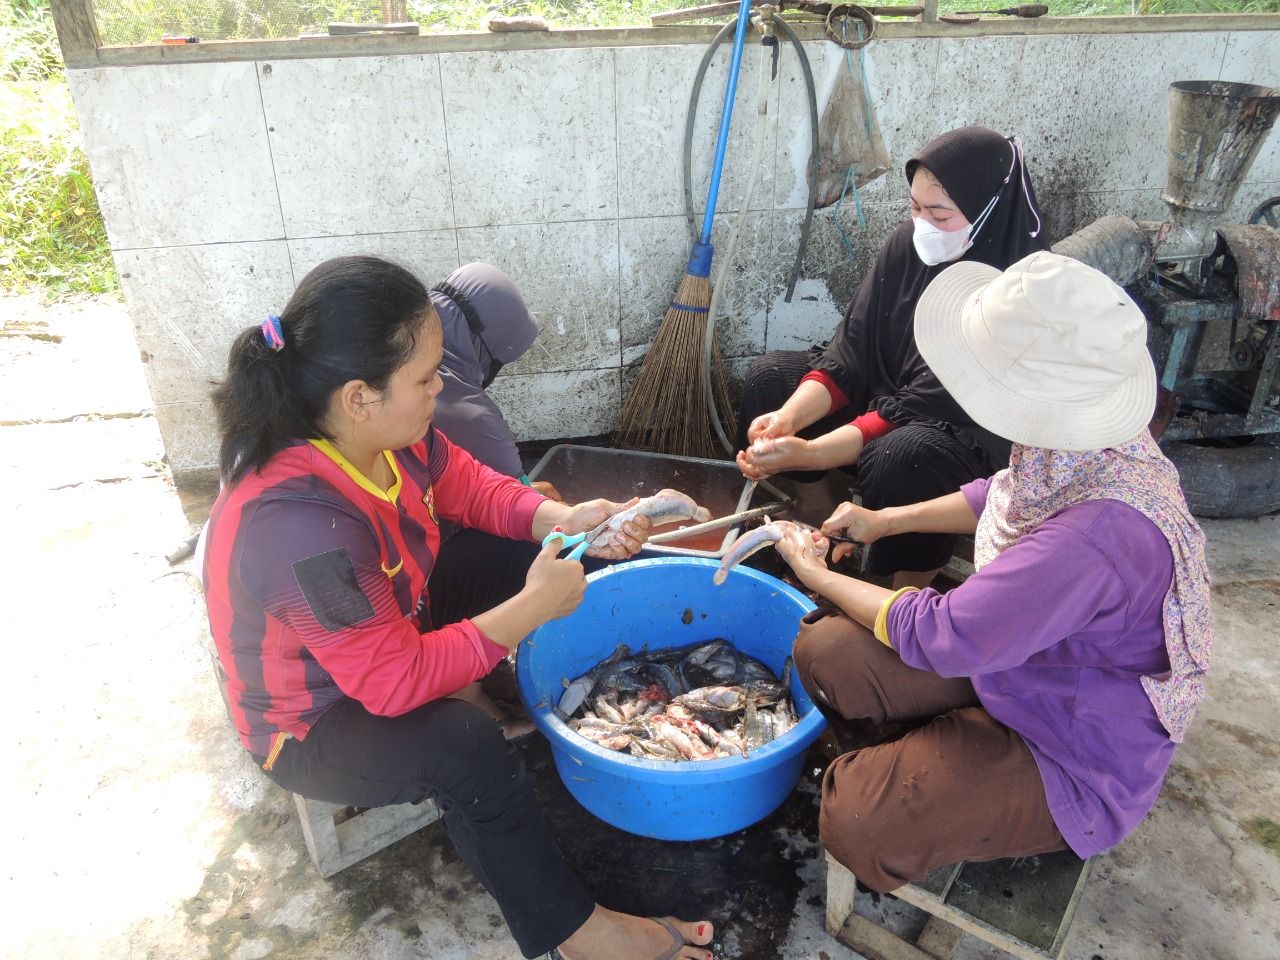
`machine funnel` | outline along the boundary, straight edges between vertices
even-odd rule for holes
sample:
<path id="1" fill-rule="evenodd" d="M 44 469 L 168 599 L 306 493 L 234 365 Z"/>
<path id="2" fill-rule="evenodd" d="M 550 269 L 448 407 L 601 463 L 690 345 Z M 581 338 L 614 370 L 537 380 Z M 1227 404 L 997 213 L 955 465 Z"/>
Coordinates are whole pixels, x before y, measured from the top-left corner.
<path id="1" fill-rule="evenodd" d="M 1171 84 L 1169 91 L 1170 115 L 1166 188 L 1161 197 L 1172 209 L 1172 228 L 1156 250 L 1157 261 L 1192 260 L 1209 256 L 1214 244 L 1213 230 L 1221 221 L 1280 112 L 1280 92 L 1271 88 L 1249 84 L 1218 81 L 1182 81 Z"/>

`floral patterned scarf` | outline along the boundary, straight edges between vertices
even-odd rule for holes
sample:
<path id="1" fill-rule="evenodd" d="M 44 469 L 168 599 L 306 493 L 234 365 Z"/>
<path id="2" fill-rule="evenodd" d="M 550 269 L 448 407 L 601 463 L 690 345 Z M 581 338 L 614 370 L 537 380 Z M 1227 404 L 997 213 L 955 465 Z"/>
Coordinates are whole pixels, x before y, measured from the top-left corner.
<path id="1" fill-rule="evenodd" d="M 986 503 L 975 533 L 975 568 L 979 569 L 1050 517 L 1073 504 L 1094 500 L 1117 500 L 1132 506 L 1153 522 L 1168 541 L 1174 560 L 1174 576 L 1163 606 L 1164 637 L 1171 667 L 1170 673 L 1140 678 L 1161 722 L 1174 742 L 1181 742 L 1203 696 L 1213 640 L 1213 626 L 1203 531 L 1189 513 L 1174 466 L 1167 460 L 1146 430 L 1134 439 L 1106 449 L 1075 452 L 1013 445 L 1009 467 L 992 477 Z"/>

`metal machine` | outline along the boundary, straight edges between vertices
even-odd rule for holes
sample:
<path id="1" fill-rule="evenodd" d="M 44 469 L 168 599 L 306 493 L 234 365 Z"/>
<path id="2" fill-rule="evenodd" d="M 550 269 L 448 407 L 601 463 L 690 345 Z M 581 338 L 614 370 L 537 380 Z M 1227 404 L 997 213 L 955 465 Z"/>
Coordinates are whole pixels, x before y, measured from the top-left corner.
<path id="1" fill-rule="evenodd" d="M 1136 298 L 1151 323 L 1150 344 L 1160 377 L 1160 400 L 1152 426 L 1167 454 L 1177 464 L 1191 509 L 1200 516 L 1254 516 L 1280 509 L 1280 232 L 1273 224 L 1280 197 L 1262 203 L 1244 224 L 1224 223 L 1226 213 L 1280 111 L 1280 92 L 1266 87 L 1216 81 L 1184 81 L 1171 84 L 1167 185 L 1162 196 L 1172 213 L 1166 222 L 1141 222 L 1120 216 L 1103 217 L 1053 246 L 1054 251 L 1084 261 L 1110 275 Z M 1204 348 L 1225 332 L 1225 359 L 1215 363 Z"/>

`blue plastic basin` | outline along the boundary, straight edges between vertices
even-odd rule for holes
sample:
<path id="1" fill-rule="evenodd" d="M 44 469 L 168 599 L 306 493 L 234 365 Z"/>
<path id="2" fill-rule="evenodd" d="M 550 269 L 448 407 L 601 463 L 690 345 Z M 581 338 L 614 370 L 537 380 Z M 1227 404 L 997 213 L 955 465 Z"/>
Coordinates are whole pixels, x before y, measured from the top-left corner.
<path id="1" fill-rule="evenodd" d="M 779 580 L 748 568 L 736 567 L 722 586 L 713 585 L 716 560 L 677 557 L 632 561 L 591 574 L 583 602 L 573 614 L 540 627 L 519 646 L 516 669 L 520 691 L 532 719 L 550 743 L 558 772 L 571 794 L 596 817 L 633 834 L 667 840 L 696 840 L 729 834 L 757 822 L 777 808 L 798 783 L 807 748 L 826 725 L 793 672 L 791 689 L 799 723 L 782 737 L 742 757 L 692 762 L 672 762 L 636 758 L 592 744 L 564 724 L 552 711 L 563 690 L 563 680 L 580 676 L 625 642 L 632 650 L 669 648 L 722 636 L 781 675 L 802 617 L 814 607 L 807 598 Z"/>

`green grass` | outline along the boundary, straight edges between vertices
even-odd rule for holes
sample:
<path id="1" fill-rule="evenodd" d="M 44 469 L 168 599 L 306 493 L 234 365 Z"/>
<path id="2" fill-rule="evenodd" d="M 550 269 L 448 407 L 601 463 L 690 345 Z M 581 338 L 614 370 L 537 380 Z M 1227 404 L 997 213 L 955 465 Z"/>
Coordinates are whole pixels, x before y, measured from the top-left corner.
<path id="1" fill-rule="evenodd" d="M 1243 825 L 1246 833 L 1254 840 L 1274 853 L 1280 854 L 1280 824 L 1266 817 L 1259 816 L 1253 818 Z"/>
<path id="2" fill-rule="evenodd" d="M 47 4 L 0 0 L 0 185 L 0 289 L 9 292 L 38 292 L 47 298 L 117 290 L 117 280 L 90 175 Z"/>

